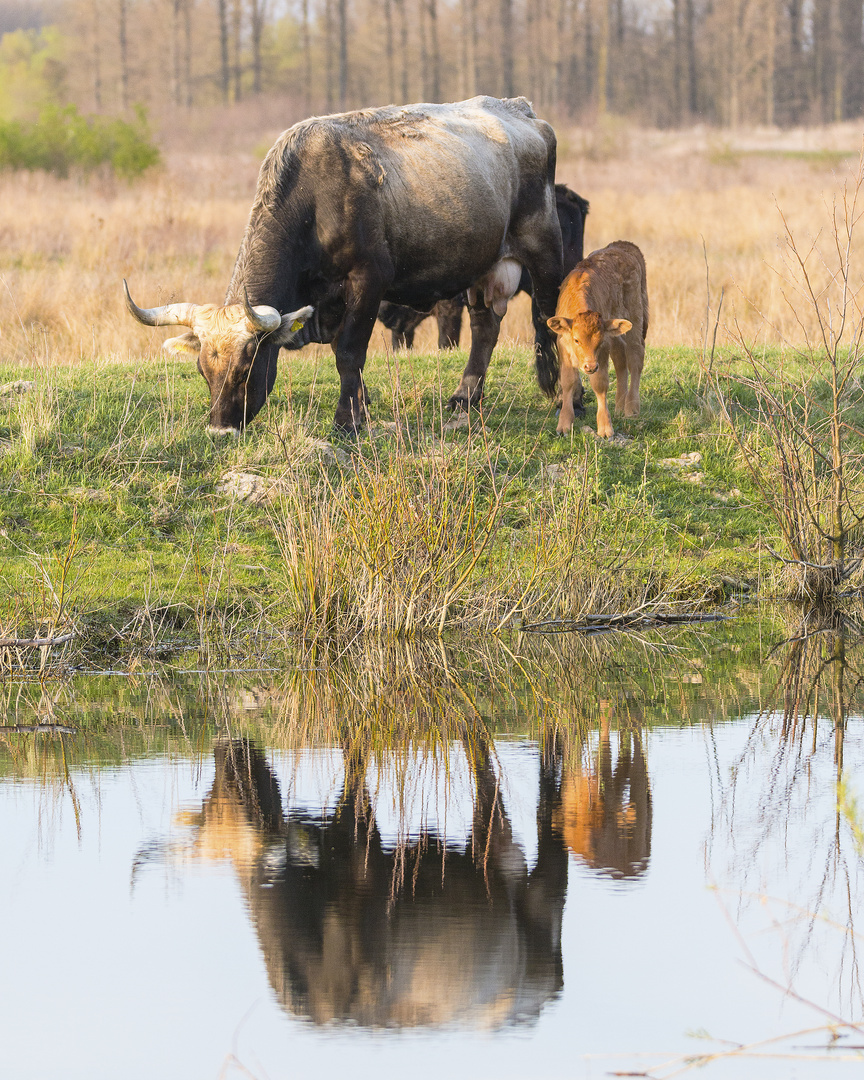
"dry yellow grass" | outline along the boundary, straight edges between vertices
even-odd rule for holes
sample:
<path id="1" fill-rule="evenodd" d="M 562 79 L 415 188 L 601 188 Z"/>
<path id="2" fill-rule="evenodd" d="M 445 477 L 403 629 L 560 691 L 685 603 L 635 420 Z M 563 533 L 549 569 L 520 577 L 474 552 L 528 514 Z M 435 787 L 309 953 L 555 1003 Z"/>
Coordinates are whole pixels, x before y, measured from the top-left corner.
<path id="1" fill-rule="evenodd" d="M 736 319 L 747 337 L 800 342 L 810 328 L 810 314 L 784 299 L 781 208 L 799 237 L 802 251 L 831 220 L 825 206 L 841 193 L 843 181 L 855 167 L 860 131 L 848 124 L 817 131 L 743 133 L 727 139 L 712 132 L 660 133 L 611 128 L 604 132 L 565 132 L 558 176 L 590 200 L 586 251 L 622 237 L 636 242 L 647 256 L 651 305 L 650 345 L 699 345 L 713 316 L 706 315 L 706 247 L 714 302 L 722 285 L 726 291 L 719 341 Z M 0 178 L 0 363 L 26 362 L 37 354 L 60 364 L 155 353 L 158 336 L 134 323 L 123 309 L 120 281 L 125 275 L 138 302 L 147 306 L 178 299 L 202 302 L 222 300 L 250 205 L 257 168 L 252 154 L 177 156 L 157 176 L 131 187 L 97 179 L 85 184 L 42 176 L 7 175 Z M 520 296 L 506 316 L 503 336 L 523 342 L 530 338 L 529 303 Z M 418 331 L 417 348 L 431 349 L 436 337 L 431 320 Z M 390 338 L 379 326 L 373 338 L 372 352 L 383 352 Z M 814 254 L 813 274 L 825 278 Z"/>

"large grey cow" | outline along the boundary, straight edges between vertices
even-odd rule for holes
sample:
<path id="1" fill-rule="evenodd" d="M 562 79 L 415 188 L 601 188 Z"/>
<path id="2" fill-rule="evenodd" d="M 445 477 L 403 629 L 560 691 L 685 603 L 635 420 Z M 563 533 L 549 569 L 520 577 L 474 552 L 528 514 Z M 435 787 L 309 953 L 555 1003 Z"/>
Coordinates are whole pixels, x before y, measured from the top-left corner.
<path id="1" fill-rule="evenodd" d="M 526 269 L 539 312 L 535 322 L 537 376 L 542 389 L 551 396 L 559 373 L 553 341 L 545 322 L 554 312 L 563 271 L 561 234 L 555 209 L 556 138 L 550 125 L 538 119 L 526 99 L 476 98 L 455 104 L 392 106 L 305 120 L 280 135 L 261 167 L 257 190 L 224 305 L 172 304 L 152 309 L 138 309 L 125 289 L 129 311 L 147 325 L 186 325 L 190 331 L 165 343 L 169 349 L 194 352 L 210 390 L 210 427 L 216 433 L 238 432 L 259 412 L 275 382 L 279 347 L 295 349 L 311 341 L 332 343 L 341 385 L 334 421 L 338 428 L 357 429 L 365 419 L 362 370 L 379 306 L 383 299 L 427 311 L 439 300 L 469 289 L 472 349 L 452 406 L 477 405 L 502 316 Z"/>

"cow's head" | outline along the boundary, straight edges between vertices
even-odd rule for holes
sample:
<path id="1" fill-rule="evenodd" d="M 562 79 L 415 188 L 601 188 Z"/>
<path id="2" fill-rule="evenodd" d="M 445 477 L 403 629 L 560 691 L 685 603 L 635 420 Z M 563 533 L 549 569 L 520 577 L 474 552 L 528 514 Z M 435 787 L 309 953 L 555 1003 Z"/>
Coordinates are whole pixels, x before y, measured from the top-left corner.
<path id="1" fill-rule="evenodd" d="M 625 334 L 631 329 L 632 323 L 626 319 L 616 319 L 604 320 L 596 311 L 580 312 L 571 318 L 556 315 L 547 320 L 547 325 L 558 337 L 559 348 L 567 353 L 572 365 L 591 375 L 598 370 L 598 354 L 604 343 L 608 346 L 611 338 Z"/>
<path id="2" fill-rule="evenodd" d="M 124 279 L 127 308 L 137 320 L 148 326 L 184 325 L 190 328 L 186 334 L 165 340 L 162 347 L 171 352 L 197 355 L 199 370 L 208 383 L 211 398 L 209 431 L 215 434 L 239 433 L 261 409 L 274 385 L 279 347 L 305 344 L 300 332 L 314 311 L 310 305 L 283 316 L 271 306 L 251 306 L 245 297 L 244 303 L 223 306 L 177 303 L 151 309 L 140 309 L 132 300 Z"/>

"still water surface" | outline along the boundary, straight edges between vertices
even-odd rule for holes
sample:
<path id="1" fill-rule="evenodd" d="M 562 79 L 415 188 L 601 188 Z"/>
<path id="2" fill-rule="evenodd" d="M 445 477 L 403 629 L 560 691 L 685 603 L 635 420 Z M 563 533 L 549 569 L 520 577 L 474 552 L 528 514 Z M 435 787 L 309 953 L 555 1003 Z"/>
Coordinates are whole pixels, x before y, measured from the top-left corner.
<path id="1" fill-rule="evenodd" d="M 73 680 L 59 688 L 8 687 L 4 724 L 54 723 L 75 733 L 4 732 L 0 737 L 0 885 L 4 916 L 0 1025 L 3 1077 L 277 1078 L 316 1075 L 451 1077 L 602 1077 L 616 1072 L 676 1076 L 688 1056 L 789 1036 L 709 1065 L 712 1077 L 858 1076 L 864 1033 L 825 1024 L 863 1017 L 856 932 L 864 882 L 857 792 L 864 801 L 864 741 L 857 703 L 856 648 L 827 634 L 796 647 L 731 632 L 641 644 L 548 645 L 529 655 L 351 657 L 332 664 L 301 660 L 284 677 L 165 674 Z"/>

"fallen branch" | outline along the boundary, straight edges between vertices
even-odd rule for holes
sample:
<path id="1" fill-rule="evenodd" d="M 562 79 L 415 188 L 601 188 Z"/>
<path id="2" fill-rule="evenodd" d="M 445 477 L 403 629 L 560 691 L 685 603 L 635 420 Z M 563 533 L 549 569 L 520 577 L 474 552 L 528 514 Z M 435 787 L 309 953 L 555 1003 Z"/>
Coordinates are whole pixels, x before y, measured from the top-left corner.
<path id="1" fill-rule="evenodd" d="M 75 636 L 74 631 L 67 634 L 50 638 L 34 638 L 28 639 L 10 638 L 0 639 L 0 648 L 35 647 L 40 647 L 51 646 L 68 642 Z"/>
<path id="2" fill-rule="evenodd" d="M 680 613 L 649 613 L 645 614 L 629 613 L 621 613 L 612 615 L 587 615 L 578 620 L 553 620 L 532 624 L 522 625 L 519 629 L 525 632 L 552 633 L 577 632 L 594 632 L 638 626 L 675 625 L 694 623 L 725 621 L 730 617 L 724 614 Z"/>
<path id="3" fill-rule="evenodd" d="M 69 734 L 74 735 L 78 733 L 76 728 L 55 724 L 35 724 L 33 725 L 0 725 L 0 734 L 7 733 L 36 733 L 59 734 Z"/>

